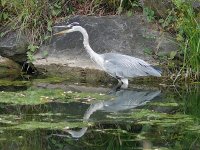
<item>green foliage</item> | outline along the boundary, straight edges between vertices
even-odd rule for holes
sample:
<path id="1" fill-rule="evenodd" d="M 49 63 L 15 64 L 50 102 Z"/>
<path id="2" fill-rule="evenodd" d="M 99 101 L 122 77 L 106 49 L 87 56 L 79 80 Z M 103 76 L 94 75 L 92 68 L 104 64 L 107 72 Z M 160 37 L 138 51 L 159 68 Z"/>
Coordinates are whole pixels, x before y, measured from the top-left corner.
<path id="1" fill-rule="evenodd" d="M 146 48 L 144 49 L 144 53 L 148 55 L 152 55 L 153 53 L 152 49 Z"/>
<path id="2" fill-rule="evenodd" d="M 132 15 L 131 11 L 135 9 L 133 8 L 137 8 L 140 7 L 140 4 L 138 0 L 121 0 L 117 10 L 117 13 L 120 14 L 124 11 L 127 12 L 127 15 L 130 16 Z"/>
<path id="3" fill-rule="evenodd" d="M 32 44 L 31 43 L 28 47 L 29 52 L 28 50 L 27 55 L 27 57 L 29 61 L 29 62 L 33 62 L 35 60 L 33 56 L 34 52 L 36 52 L 36 50 L 40 47 Z"/>
<path id="4" fill-rule="evenodd" d="M 166 18 L 160 18 L 158 22 L 160 23 L 163 28 L 168 30 L 174 27 L 173 26 L 173 25 L 177 18 L 176 14 L 177 16 L 175 9 L 174 11 L 174 7 L 173 9 L 168 11 L 168 14 Z"/>
<path id="5" fill-rule="evenodd" d="M 176 28 L 178 32 L 177 37 L 178 42 L 182 43 L 181 44 L 181 49 L 184 56 L 183 66 L 182 70 L 186 71 L 189 75 L 194 75 L 194 78 L 197 79 L 199 78 L 200 68 L 200 23 L 199 16 L 195 13 L 191 3 L 178 0 L 175 0 L 173 1 L 179 12 L 177 21 L 176 22 Z"/>
<path id="6" fill-rule="evenodd" d="M 146 17 L 148 22 L 150 22 L 154 21 L 155 17 L 155 14 L 153 10 L 147 7 L 144 7 L 143 10 L 143 12 Z"/>
<path id="7" fill-rule="evenodd" d="M 169 59 L 172 59 L 170 60 L 174 59 L 175 55 L 176 57 L 177 51 L 171 51 L 169 57 Z"/>

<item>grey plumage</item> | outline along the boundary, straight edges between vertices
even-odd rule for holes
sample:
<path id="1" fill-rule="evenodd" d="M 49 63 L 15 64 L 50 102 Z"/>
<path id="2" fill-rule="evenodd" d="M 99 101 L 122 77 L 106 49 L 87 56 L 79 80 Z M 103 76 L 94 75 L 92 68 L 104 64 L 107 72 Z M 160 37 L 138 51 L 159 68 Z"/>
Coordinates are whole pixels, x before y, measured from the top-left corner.
<path id="1" fill-rule="evenodd" d="M 138 58 L 133 57 L 116 53 L 104 53 L 106 54 L 102 54 L 102 56 L 104 59 L 104 67 L 106 71 L 107 72 L 112 76 L 114 77 L 125 78 L 143 76 L 150 76 L 148 75 L 160 77 L 161 76 L 160 72 L 152 67 L 151 65 L 144 61 Z"/>

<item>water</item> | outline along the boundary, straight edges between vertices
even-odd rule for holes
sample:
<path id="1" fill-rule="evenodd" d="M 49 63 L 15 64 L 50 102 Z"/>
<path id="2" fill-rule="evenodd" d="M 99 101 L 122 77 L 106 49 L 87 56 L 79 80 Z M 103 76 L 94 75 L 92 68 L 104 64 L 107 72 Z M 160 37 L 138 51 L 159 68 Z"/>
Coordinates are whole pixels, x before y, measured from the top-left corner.
<path id="1" fill-rule="evenodd" d="M 62 150 L 97 149 L 154 149 L 200 149 L 200 100 L 199 85 L 194 85 L 178 87 L 151 87 L 130 85 L 130 89 L 114 91 L 109 85 L 105 87 L 98 84 L 98 86 L 78 83 L 67 83 L 65 82 L 52 84 L 45 81 L 39 80 L 39 82 L 32 81 L 31 83 L 15 85 L 8 84 L 0 86 L 1 91 L 0 96 L 0 149 L 10 150 L 19 149 L 33 150 L 58 149 Z"/>

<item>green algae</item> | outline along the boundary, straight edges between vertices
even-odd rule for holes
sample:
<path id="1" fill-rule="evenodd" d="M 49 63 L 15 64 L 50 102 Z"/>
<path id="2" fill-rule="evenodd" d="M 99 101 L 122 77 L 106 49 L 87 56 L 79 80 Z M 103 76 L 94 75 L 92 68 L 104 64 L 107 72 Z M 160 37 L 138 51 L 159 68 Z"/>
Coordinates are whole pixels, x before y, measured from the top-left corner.
<path id="1" fill-rule="evenodd" d="M 121 120 L 134 119 L 131 121 L 136 122 L 137 122 L 137 124 L 145 125 L 158 126 L 166 128 L 167 127 L 172 127 L 181 126 L 186 131 L 194 131 L 200 133 L 200 129 L 199 124 L 194 118 L 189 115 L 179 113 L 173 114 L 162 113 L 146 109 L 137 109 L 130 113 L 121 114 L 116 115 L 112 114 L 112 116 L 107 115 L 109 116 L 107 117 L 113 119 L 117 120 Z"/>
<path id="2" fill-rule="evenodd" d="M 28 116 L 32 117 L 30 118 L 25 116 L 25 114 L 17 115 L 0 115 L 0 122 L 1 126 L 0 127 L 0 131 L 7 130 L 33 130 L 40 129 L 57 130 L 63 130 L 64 128 L 68 129 L 73 128 L 79 128 L 87 126 L 91 126 L 93 124 L 90 122 L 84 122 L 81 120 L 71 121 L 67 121 L 63 118 L 64 119 L 56 119 L 57 115 L 58 116 L 64 115 L 62 114 L 54 113 L 56 114 L 50 113 L 47 113 L 43 114 L 37 114 L 46 117 L 43 119 L 39 119 L 33 114 Z M 54 118 L 51 117 L 53 116 Z"/>
<path id="3" fill-rule="evenodd" d="M 0 115 L 0 124 L 3 125 L 9 126 L 10 125 L 16 125 L 17 123 L 18 118 L 19 120 L 19 116 L 15 115 Z"/>
<path id="4" fill-rule="evenodd" d="M 32 116 L 32 120 L 28 120 L 21 115 L 22 116 L 14 115 L 0 115 L 0 123 L 1 125 L 0 130 L 15 130 L 13 129 L 22 130 L 32 130 L 41 129 L 58 130 L 62 130 L 65 128 L 69 129 L 72 128 L 78 128 L 87 126 L 91 126 L 92 124 L 93 123 L 79 121 L 75 121 L 71 122 L 63 120 L 57 121 L 54 119 L 50 119 L 47 121 L 43 121 L 45 120 L 39 121 L 35 120 L 35 117 Z M 49 115 L 59 115 L 57 114 L 48 114 L 46 113 L 45 115 L 48 119 Z"/>
<path id="5" fill-rule="evenodd" d="M 56 130 L 60 129 L 58 130 L 63 130 L 64 128 L 68 128 L 68 129 L 72 128 L 83 127 L 89 124 L 81 122 L 69 122 L 65 121 L 61 122 L 47 122 L 31 121 L 27 121 L 29 122 L 24 122 L 17 125 L 15 125 L 5 128 L 7 129 L 14 130 L 12 129 L 23 130 L 30 130 L 43 129 Z"/>
<path id="6" fill-rule="evenodd" d="M 97 93 L 86 93 L 82 92 L 80 93 L 69 91 L 65 91 L 61 89 L 46 89 L 34 88 L 30 88 L 25 91 L 11 92 L 3 92 L 5 91 L 0 92 L 0 102 L 3 103 L 7 103 L 23 105 L 34 105 L 47 103 L 52 102 L 70 102 L 74 101 L 83 100 L 88 103 L 93 100 L 104 100 L 110 98 L 110 96 Z"/>
<path id="7" fill-rule="evenodd" d="M 152 102 L 147 104 L 151 106 L 156 106 L 169 107 L 176 107 L 180 105 L 180 103 L 174 102 L 163 102 L 165 103 L 161 102 Z"/>

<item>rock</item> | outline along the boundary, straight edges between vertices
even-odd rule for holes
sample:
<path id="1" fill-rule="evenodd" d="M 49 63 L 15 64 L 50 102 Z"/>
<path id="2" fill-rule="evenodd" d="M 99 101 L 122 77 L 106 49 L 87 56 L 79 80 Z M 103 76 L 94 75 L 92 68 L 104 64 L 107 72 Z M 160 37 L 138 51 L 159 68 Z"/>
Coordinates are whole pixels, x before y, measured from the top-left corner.
<path id="1" fill-rule="evenodd" d="M 0 76 L 1 80 L 3 78 L 10 79 L 14 79 L 20 76 L 21 74 L 21 69 L 20 65 L 11 60 L 10 60 L 6 58 L 0 57 Z"/>
<path id="2" fill-rule="evenodd" d="M 193 2 L 192 5 L 195 10 L 199 13 L 200 13 L 200 1 L 197 0 Z"/>
<path id="3" fill-rule="evenodd" d="M 112 52 L 116 52 L 133 56 L 143 59 L 151 63 L 155 64 L 157 63 L 151 56 L 144 53 L 146 51 L 152 51 L 156 52 L 160 51 L 168 53 L 170 51 L 176 51 L 178 48 L 176 42 L 172 42 L 173 37 L 169 35 L 162 34 L 157 31 L 155 26 L 153 26 L 144 21 L 145 20 L 142 15 L 138 14 L 131 17 L 123 16 L 105 16 L 101 17 L 91 16 L 75 16 L 58 25 L 65 25 L 69 22 L 79 22 L 88 32 L 91 46 L 95 52 L 100 53 Z M 41 46 L 39 52 L 35 56 L 36 60 L 34 63 L 35 66 L 41 68 L 51 64 L 64 65 L 70 67 L 77 67 L 95 69 L 99 69 L 98 66 L 91 61 L 89 56 L 84 49 L 82 42 L 83 42 L 82 35 L 78 33 L 70 33 L 66 35 L 60 36 L 53 36 L 50 42 L 46 45 Z M 48 55 L 44 60 L 44 53 L 48 53 Z"/>
<path id="4" fill-rule="evenodd" d="M 26 53 L 28 45 L 27 38 L 22 35 L 20 37 L 19 34 L 16 32 L 11 32 L 9 33 L 3 37 L 0 38 L 0 56 L 2 56 L 10 59 L 16 62 L 21 63 L 25 62 L 27 59 Z"/>

